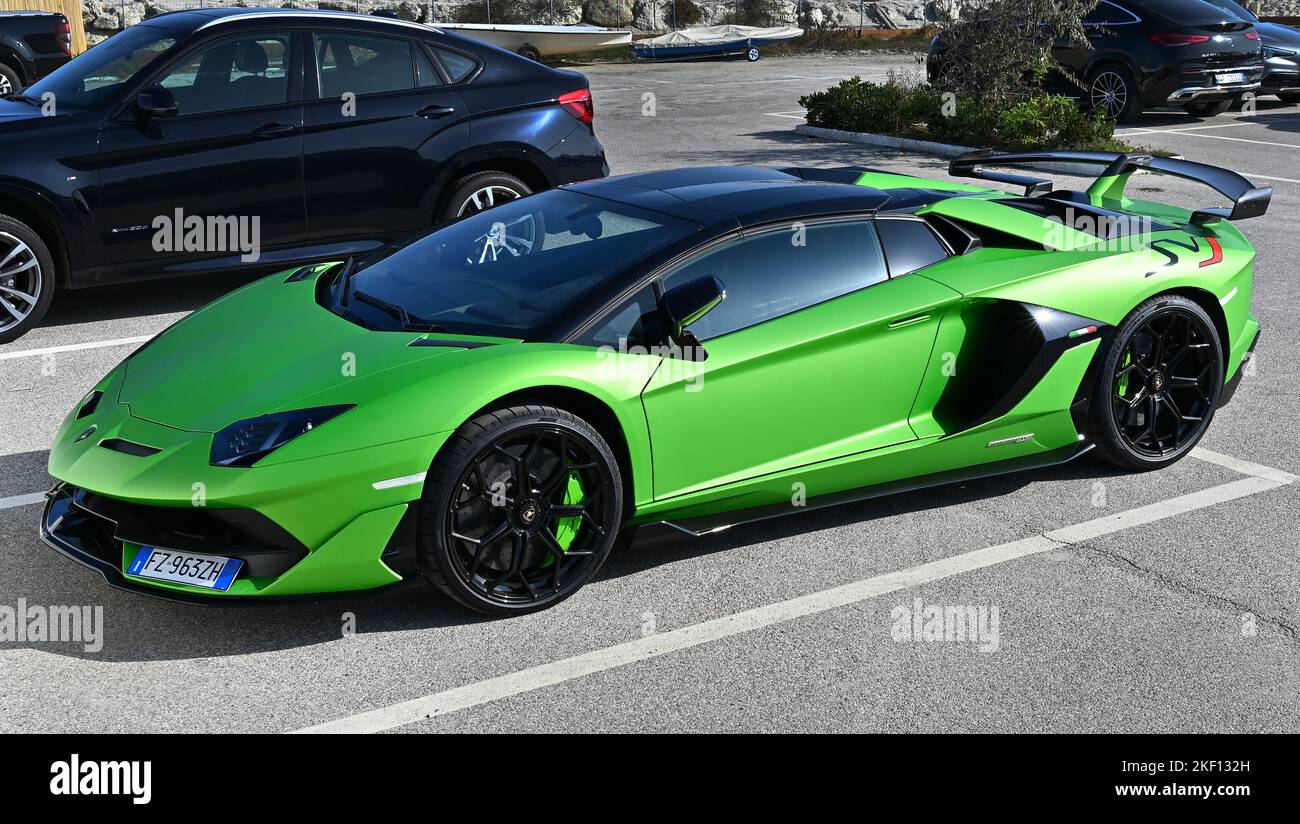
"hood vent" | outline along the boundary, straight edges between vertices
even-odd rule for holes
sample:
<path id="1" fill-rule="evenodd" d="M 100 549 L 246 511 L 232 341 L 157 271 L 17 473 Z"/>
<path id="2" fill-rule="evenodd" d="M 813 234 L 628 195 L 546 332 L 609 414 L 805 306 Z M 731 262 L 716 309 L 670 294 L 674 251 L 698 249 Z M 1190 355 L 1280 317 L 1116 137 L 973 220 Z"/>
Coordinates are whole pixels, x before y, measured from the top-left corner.
<path id="1" fill-rule="evenodd" d="M 101 440 L 100 446 L 117 452 L 138 457 L 147 457 L 160 453 L 160 449 L 117 438 Z"/>

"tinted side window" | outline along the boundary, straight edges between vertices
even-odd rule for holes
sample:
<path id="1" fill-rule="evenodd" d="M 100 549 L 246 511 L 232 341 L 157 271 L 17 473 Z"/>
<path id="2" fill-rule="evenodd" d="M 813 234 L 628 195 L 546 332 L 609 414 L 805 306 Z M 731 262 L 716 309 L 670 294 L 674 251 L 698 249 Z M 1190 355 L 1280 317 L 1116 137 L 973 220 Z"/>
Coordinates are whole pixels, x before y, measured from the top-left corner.
<path id="1" fill-rule="evenodd" d="M 727 293 L 723 302 L 690 328 L 701 342 L 793 312 L 886 280 L 886 268 L 875 230 L 869 220 L 808 225 L 801 234 L 784 227 L 733 241 L 688 262 L 665 277 L 665 290 L 705 275 L 718 276 Z"/>
<path id="2" fill-rule="evenodd" d="M 1084 23 L 1091 25 L 1119 25 L 1136 22 L 1136 16 L 1128 11 L 1114 4 L 1107 2 L 1100 2 L 1095 8 L 1084 17 Z"/>
<path id="3" fill-rule="evenodd" d="M 460 82 L 472 74 L 478 64 L 468 56 L 444 48 L 434 47 L 437 54 L 453 83 Z"/>
<path id="4" fill-rule="evenodd" d="M 416 44 L 414 50 L 419 78 L 419 86 L 424 87 L 434 87 L 443 85 L 443 80 L 426 51 Z"/>
<path id="5" fill-rule="evenodd" d="M 288 61 L 290 36 L 284 33 L 224 41 L 208 48 L 172 67 L 160 81 L 161 85 L 171 90 L 177 102 L 180 116 L 286 103 L 288 99 L 288 78 L 286 69 Z"/>
<path id="6" fill-rule="evenodd" d="M 600 347 L 607 346 L 620 351 L 627 351 L 630 347 L 648 346 L 642 326 L 642 321 L 658 309 L 653 287 L 646 287 L 606 315 L 591 331 L 584 335 L 579 342 L 588 345 Z"/>
<path id="7" fill-rule="evenodd" d="M 945 259 L 948 255 L 947 251 L 929 227 L 923 221 L 906 219 L 882 219 L 877 221 L 877 226 L 885 252 L 891 276 L 898 277 Z"/>
<path id="8" fill-rule="evenodd" d="M 315 38 L 315 49 L 320 80 L 320 93 L 323 98 L 334 98 L 350 92 L 357 95 L 415 89 L 415 80 L 410 41 L 340 32 L 317 34 Z"/>

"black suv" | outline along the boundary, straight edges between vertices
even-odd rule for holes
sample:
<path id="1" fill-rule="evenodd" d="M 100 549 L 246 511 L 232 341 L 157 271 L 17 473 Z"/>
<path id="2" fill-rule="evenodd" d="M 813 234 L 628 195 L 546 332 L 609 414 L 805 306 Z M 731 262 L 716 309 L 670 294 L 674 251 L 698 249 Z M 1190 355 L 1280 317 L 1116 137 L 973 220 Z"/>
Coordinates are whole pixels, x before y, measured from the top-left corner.
<path id="1" fill-rule="evenodd" d="M 1084 84 L 1082 89 L 1061 72 L 1051 72 L 1046 85 L 1052 90 L 1082 98 L 1087 105 L 1104 110 L 1121 123 L 1135 118 L 1144 108 L 1177 105 L 1196 116 L 1211 116 L 1226 110 L 1238 96 L 1259 90 L 1264 63 L 1260 36 L 1251 23 L 1217 5 L 1201 0 L 1103 0 L 1083 19 L 1091 48 L 1058 40 L 1052 48 L 1057 63 Z M 933 83 L 944 70 L 942 37 L 933 38 L 927 62 L 927 76 Z"/>
<path id="2" fill-rule="evenodd" d="M 71 59 L 71 33 L 67 18 L 61 13 L 34 11 L 17 11 L 13 12 L 0 12 L 0 98 L 7 97 L 50 73 Z"/>
<path id="3" fill-rule="evenodd" d="M 593 105 L 586 79 L 429 26 L 363 15 L 284 9 L 212 9 L 164 14 L 129 28 L 73 60 L 11 101 L 0 101 L 0 344 L 15 339 L 34 325 L 50 305 L 53 289 L 254 267 L 272 269 L 364 252 L 411 233 L 541 189 L 607 175 L 608 167 L 592 127 Z"/>

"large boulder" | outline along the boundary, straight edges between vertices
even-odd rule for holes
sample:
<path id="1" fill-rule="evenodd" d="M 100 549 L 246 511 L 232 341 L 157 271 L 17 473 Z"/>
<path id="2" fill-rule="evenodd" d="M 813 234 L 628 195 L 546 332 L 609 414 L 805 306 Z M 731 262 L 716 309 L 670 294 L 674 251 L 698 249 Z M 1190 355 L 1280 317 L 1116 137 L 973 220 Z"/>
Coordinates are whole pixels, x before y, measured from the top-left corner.
<path id="1" fill-rule="evenodd" d="M 617 28 L 625 28 L 633 24 L 634 20 L 633 7 L 633 0 L 586 0 L 583 9 L 583 19 L 596 25 Z"/>

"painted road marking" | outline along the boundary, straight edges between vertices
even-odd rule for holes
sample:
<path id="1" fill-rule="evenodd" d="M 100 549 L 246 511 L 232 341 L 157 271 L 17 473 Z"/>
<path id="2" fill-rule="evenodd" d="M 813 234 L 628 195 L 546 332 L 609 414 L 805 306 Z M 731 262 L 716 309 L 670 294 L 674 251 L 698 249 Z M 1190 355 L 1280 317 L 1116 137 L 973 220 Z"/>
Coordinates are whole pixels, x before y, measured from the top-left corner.
<path id="1" fill-rule="evenodd" d="M 152 339 L 154 335 L 144 336 L 67 345 L 0 353 L 0 360 L 39 356 L 92 349 L 142 344 Z"/>
<path id="2" fill-rule="evenodd" d="M 1244 479 L 1018 540 L 930 562 L 907 570 L 893 572 L 624 643 L 294 731 L 300 733 L 372 733 L 387 730 L 545 688 L 609 670 L 842 607 L 904 589 L 1020 559 L 1284 486 L 1297 479 L 1289 473 L 1197 448 L 1190 454 L 1248 475 Z"/>
<path id="3" fill-rule="evenodd" d="M 15 508 L 44 502 L 45 498 L 45 493 L 32 493 L 22 495 L 0 498 L 0 510 Z"/>

